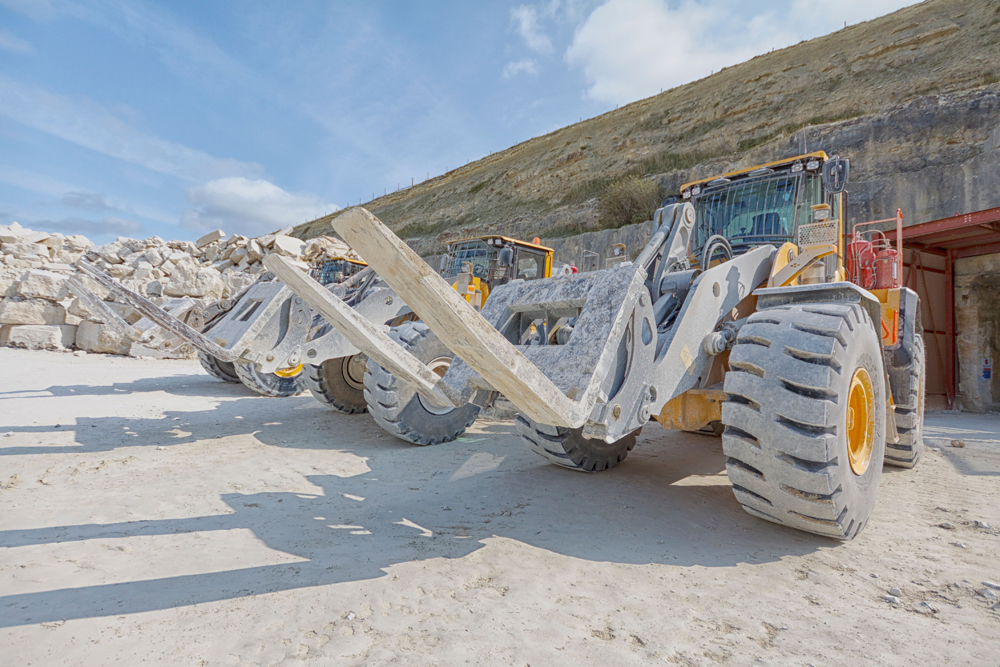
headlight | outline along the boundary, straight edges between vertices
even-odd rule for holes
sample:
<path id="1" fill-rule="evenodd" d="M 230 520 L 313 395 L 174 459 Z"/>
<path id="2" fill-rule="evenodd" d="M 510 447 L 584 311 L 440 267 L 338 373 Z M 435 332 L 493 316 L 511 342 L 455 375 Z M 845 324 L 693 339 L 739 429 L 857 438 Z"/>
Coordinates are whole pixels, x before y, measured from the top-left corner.
<path id="1" fill-rule="evenodd" d="M 806 168 L 809 170 L 815 170 L 819 168 L 819 164 L 818 160 L 812 159 L 813 160 L 809 160 L 806 164 Z"/>
<path id="2" fill-rule="evenodd" d="M 696 186 L 691 189 L 691 193 L 693 196 L 697 196 L 701 192 L 701 188 L 700 186 Z"/>
<path id="3" fill-rule="evenodd" d="M 797 162 L 792 165 L 790 169 L 791 173 L 797 173 L 802 171 L 803 167 L 802 163 Z"/>
<path id="4" fill-rule="evenodd" d="M 690 190 L 684 190 L 682 194 L 682 199 L 686 200 L 690 199 L 691 195 L 691 194 Z"/>

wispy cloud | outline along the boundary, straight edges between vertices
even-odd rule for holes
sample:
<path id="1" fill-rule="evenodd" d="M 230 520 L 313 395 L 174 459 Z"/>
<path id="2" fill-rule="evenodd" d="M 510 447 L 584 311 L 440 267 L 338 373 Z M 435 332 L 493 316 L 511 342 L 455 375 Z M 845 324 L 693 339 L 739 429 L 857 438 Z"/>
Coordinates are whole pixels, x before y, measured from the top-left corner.
<path id="1" fill-rule="evenodd" d="M 98 237 L 140 235 L 144 229 L 143 225 L 135 221 L 114 217 L 107 217 L 100 220 L 91 220 L 74 217 L 69 217 L 56 220 L 37 220 L 25 226 L 42 231 L 63 233 L 69 235 L 82 234 L 93 239 Z"/>
<path id="2" fill-rule="evenodd" d="M 229 159 L 217 158 L 198 150 L 144 133 L 115 116 L 101 105 L 86 99 L 73 99 L 23 84 L 0 73 L 0 114 L 22 124 L 115 158 L 191 182 L 201 182 L 231 175 L 254 176 L 264 171 L 260 165 Z"/>
<path id="3" fill-rule="evenodd" d="M 541 29 L 538 9 L 530 5 L 521 5 L 511 10 L 511 24 L 524 41 L 529 49 L 545 55 L 551 54 L 554 49 L 551 40 Z"/>
<path id="4" fill-rule="evenodd" d="M 95 211 L 103 211 L 116 210 L 118 207 L 111 204 L 108 200 L 106 195 L 102 193 L 86 192 L 68 192 L 61 197 L 61 203 L 69 207 L 82 210 Z"/>
<path id="5" fill-rule="evenodd" d="M 508 62 L 503 69 L 502 76 L 505 78 L 511 78 L 522 72 L 531 75 L 537 75 L 538 73 L 535 63 L 529 59 L 524 60 Z"/>
<path id="6" fill-rule="evenodd" d="M 664 0 L 609 0 L 593 11 L 577 29 L 564 59 L 572 67 L 581 69 L 589 83 L 587 97 L 606 103 L 626 103 L 657 92 L 698 79 L 774 48 L 780 48 L 836 30 L 846 21 L 853 23 L 871 19 L 911 4 L 915 0 L 794 0 L 781 6 L 776 3 L 762 3 L 758 6 L 732 0 L 685 1 L 677 5 Z"/>
<path id="7" fill-rule="evenodd" d="M 0 48 L 13 53 L 25 55 L 30 55 L 34 54 L 34 48 L 29 42 L 17 36 L 5 28 L 0 27 Z"/>
<path id="8" fill-rule="evenodd" d="M 193 207 L 184 214 L 182 221 L 183 226 L 201 229 L 221 228 L 249 235 L 264 234 L 286 226 L 299 224 L 337 210 L 338 206 L 327 203 L 312 195 L 288 192 L 265 180 L 252 180 L 240 177 L 234 177 L 216 180 L 200 186 L 188 188 L 185 195 Z"/>

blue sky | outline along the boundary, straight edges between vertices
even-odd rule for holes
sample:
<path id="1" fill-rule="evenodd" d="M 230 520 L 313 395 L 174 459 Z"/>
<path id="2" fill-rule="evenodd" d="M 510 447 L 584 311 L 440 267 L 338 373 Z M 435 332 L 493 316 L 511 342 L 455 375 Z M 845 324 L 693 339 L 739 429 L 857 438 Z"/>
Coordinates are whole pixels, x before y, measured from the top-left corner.
<path id="1" fill-rule="evenodd" d="M 147 3 L 142 1 L 0 0 L 0 225 L 16 220 L 29 228 L 84 234 L 101 243 L 120 236 L 192 239 L 213 228 L 255 236 L 307 220 L 453 168 L 566 125 L 706 75 L 719 68 L 913 4 L 911 0 L 686 0 L 550 0 L 543 2 L 212 2 Z"/>

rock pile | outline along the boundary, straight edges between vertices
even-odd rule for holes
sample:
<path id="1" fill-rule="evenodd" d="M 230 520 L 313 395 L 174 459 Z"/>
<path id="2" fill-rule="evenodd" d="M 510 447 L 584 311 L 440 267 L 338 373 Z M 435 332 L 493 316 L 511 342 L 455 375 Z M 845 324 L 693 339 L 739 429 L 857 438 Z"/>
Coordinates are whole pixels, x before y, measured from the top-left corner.
<path id="1" fill-rule="evenodd" d="M 127 339 L 93 313 L 70 291 L 67 281 L 72 275 L 132 325 L 141 320 L 140 313 L 118 302 L 107 291 L 73 265 L 83 257 L 126 286 L 161 306 L 179 297 L 188 297 L 203 307 L 219 299 L 231 298 L 261 277 L 265 271 L 261 259 L 274 252 L 288 257 L 304 269 L 335 258 L 361 259 L 340 240 L 323 237 L 304 242 L 281 232 L 257 238 L 234 235 L 228 237 L 219 229 L 195 241 L 165 241 L 155 236 L 144 240 L 122 238 L 98 247 L 82 235 L 69 236 L 26 229 L 17 223 L 0 227 L 0 344 L 35 349 L 78 349 L 90 352 L 142 355 L 151 351 Z"/>

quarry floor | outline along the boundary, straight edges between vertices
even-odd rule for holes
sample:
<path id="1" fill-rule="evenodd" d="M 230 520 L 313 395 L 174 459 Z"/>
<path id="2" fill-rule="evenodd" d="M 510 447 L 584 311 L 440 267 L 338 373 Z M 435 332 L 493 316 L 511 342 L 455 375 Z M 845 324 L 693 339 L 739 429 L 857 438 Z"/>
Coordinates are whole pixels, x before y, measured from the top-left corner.
<path id="1" fill-rule="evenodd" d="M 2 349 L 0 366 L 0 665 L 299 665 L 584 665 L 709 664 L 826 665 L 996 665 L 1000 651 L 1000 610 L 977 591 L 1000 576 L 1000 416 L 939 413 L 927 417 L 929 452 L 914 470 L 886 469 L 875 515 L 858 539 L 844 544 L 774 526 L 743 513 L 730 491 L 719 439 L 646 427 L 630 459 L 611 471 L 589 476 L 549 466 L 521 445 L 508 422 L 478 423 L 457 442 L 419 449 L 387 436 L 366 415 L 346 416 L 329 411 L 307 395 L 284 399 L 261 398 L 208 377 L 197 363 Z M 899 604 L 883 600 L 890 587 L 902 589 Z M 949 447 L 952 438 L 964 439 L 966 448 Z"/>

